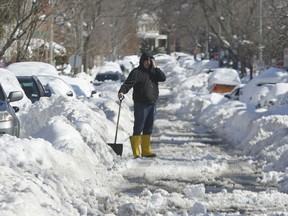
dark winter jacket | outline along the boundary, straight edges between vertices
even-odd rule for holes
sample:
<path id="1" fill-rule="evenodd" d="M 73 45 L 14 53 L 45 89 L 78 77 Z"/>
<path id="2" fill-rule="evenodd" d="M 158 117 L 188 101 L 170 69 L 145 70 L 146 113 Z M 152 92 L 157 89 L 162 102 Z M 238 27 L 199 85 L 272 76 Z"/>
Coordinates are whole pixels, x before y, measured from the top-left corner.
<path id="1" fill-rule="evenodd" d="M 158 82 L 162 82 L 166 80 L 166 76 L 165 75 L 159 68 L 149 69 L 145 69 L 143 65 L 143 63 L 147 58 L 151 58 L 152 56 L 144 52 L 140 58 L 140 65 L 136 68 L 131 71 L 128 77 L 121 87 L 119 91 L 125 94 L 133 87 L 133 97 L 134 103 L 146 103 L 151 104 L 156 103 L 159 93 Z"/>

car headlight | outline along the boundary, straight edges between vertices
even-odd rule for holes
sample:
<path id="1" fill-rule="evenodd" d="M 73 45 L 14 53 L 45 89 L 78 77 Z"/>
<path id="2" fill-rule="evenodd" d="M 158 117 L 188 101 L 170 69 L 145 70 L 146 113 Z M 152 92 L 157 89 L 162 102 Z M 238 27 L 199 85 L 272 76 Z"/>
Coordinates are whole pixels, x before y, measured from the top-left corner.
<path id="1" fill-rule="evenodd" d="M 1 112 L 0 115 L 0 122 L 9 121 L 13 119 L 13 117 L 10 113 L 6 112 Z"/>

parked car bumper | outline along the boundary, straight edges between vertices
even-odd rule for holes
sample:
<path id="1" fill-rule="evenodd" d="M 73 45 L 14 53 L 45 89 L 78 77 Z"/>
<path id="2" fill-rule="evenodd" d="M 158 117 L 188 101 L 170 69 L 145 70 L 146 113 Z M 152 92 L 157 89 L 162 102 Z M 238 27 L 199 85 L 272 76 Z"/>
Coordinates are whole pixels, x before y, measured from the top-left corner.
<path id="1" fill-rule="evenodd" d="M 15 124 L 14 120 L 9 121 L 1 122 L 0 123 L 0 135 L 8 134 L 10 135 L 19 137 L 19 124 L 17 123 Z"/>

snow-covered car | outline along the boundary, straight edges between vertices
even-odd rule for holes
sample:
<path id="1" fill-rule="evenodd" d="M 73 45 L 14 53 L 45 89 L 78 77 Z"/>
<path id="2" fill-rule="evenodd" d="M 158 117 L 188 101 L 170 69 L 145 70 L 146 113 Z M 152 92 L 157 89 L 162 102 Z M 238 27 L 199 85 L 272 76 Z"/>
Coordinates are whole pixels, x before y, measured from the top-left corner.
<path id="1" fill-rule="evenodd" d="M 110 81 L 117 82 L 123 82 L 124 80 L 124 78 L 122 74 L 118 72 L 112 71 L 108 71 L 103 73 L 98 73 L 95 78 L 94 82 L 94 86 L 95 84 L 96 86 L 102 84 L 104 82 L 108 81 L 112 82 Z"/>
<path id="2" fill-rule="evenodd" d="M 16 114 L 19 110 L 19 108 L 15 106 L 11 107 L 10 102 L 21 100 L 23 97 L 23 93 L 20 91 L 13 91 L 9 93 L 8 98 L 1 84 L 0 85 L 0 135 L 7 134 L 9 134 L 13 136 L 19 137 L 20 133 L 20 122 Z"/>
<path id="3" fill-rule="evenodd" d="M 287 104 L 287 103 L 288 83 L 278 83 L 274 84 L 263 84 L 263 86 L 269 86 L 269 90 L 267 93 L 267 94 L 261 96 L 261 97 L 256 105 L 256 108 L 269 108 L 275 106 L 273 105 L 282 104 Z"/>
<path id="4" fill-rule="evenodd" d="M 108 61 L 109 62 L 104 62 L 102 66 L 101 67 L 100 66 L 99 73 L 104 73 L 108 71 L 119 72 L 120 74 L 122 70 L 121 69 L 120 64 L 116 62 L 112 62 Z"/>
<path id="5" fill-rule="evenodd" d="M 76 97 L 76 95 L 71 85 L 70 85 L 64 80 L 63 80 L 61 76 L 55 75 L 39 75 L 37 76 L 43 85 L 45 89 L 50 91 L 53 96 L 53 94 L 58 95 L 72 97 Z"/>
<path id="6" fill-rule="evenodd" d="M 45 89 L 40 81 L 36 76 L 32 75 L 33 76 L 16 76 L 21 86 L 24 91 L 26 96 L 30 99 L 32 103 L 34 103 L 39 100 L 40 100 L 41 97 L 49 97 L 51 96 L 51 92 L 49 89 Z"/>
<path id="7" fill-rule="evenodd" d="M 87 79 L 83 78 L 84 74 L 83 76 L 82 74 L 82 78 L 65 76 L 62 76 L 63 80 L 65 80 L 73 89 L 75 93 L 77 98 L 88 98 L 93 97 L 96 93 L 93 83 L 90 79 Z"/>
<path id="8" fill-rule="evenodd" d="M 208 87 L 210 92 L 222 93 L 226 93 L 231 91 L 237 86 L 241 83 L 239 75 L 237 71 L 233 69 L 229 68 L 216 68 L 211 74 L 209 77 L 208 82 Z"/>
<path id="9" fill-rule="evenodd" d="M 115 62 L 104 62 L 104 63 L 100 68 L 94 79 L 94 80 L 93 84 L 97 86 L 102 84 L 104 82 L 112 82 L 110 81 L 117 82 L 123 82 L 125 78 L 120 66 L 119 63 Z"/>
<path id="10" fill-rule="evenodd" d="M 192 60 L 194 62 L 195 61 L 193 57 L 194 56 L 191 56 L 187 54 L 181 54 L 177 57 L 177 61 L 179 64 L 179 66 L 183 67 L 183 64 L 185 60 Z"/>
<path id="11" fill-rule="evenodd" d="M 266 84 L 260 84 L 255 87 L 254 88 L 252 93 L 250 93 L 250 97 L 248 103 L 246 104 L 253 106 L 251 107 L 260 108 L 262 105 L 264 103 L 260 101 L 263 101 L 268 93 L 274 88 L 275 84 L 273 83 L 268 83 Z M 244 95 L 244 88 L 242 89 L 242 93 L 239 97 L 239 99 L 242 103 L 244 101 L 241 99 Z"/>
<path id="12" fill-rule="evenodd" d="M 6 94 L 7 95 L 8 95 L 13 91 L 18 91 L 22 92 L 23 96 L 24 97 L 20 100 L 15 101 L 11 102 L 11 105 L 17 107 L 18 107 L 21 109 L 27 106 L 31 105 L 31 103 L 30 99 L 26 96 L 24 91 L 20 85 L 15 75 L 10 71 L 6 69 L 2 68 L 0 68 L 0 82 Z"/>
<path id="13" fill-rule="evenodd" d="M 193 74 L 205 73 L 209 73 L 207 74 L 214 72 L 214 70 L 218 68 L 219 64 L 218 61 L 213 60 L 209 60 L 205 59 L 206 60 L 199 61 L 195 61 L 194 66 Z"/>
<path id="14" fill-rule="evenodd" d="M 121 66 L 123 67 L 122 72 L 127 73 L 129 73 L 132 69 L 136 68 L 139 64 L 139 57 L 136 55 L 132 55 L 130 56 L 126 56 L 121 60 L 118 61 Z"/>
<path id="15" fill-rule="evenodd" d="M 75 97 L 75 93 L 70 85 L 65 82 L 58 73 L 57 69 L 54 66 L 47 63 L 41 62 L 17 62 L 19 63 L 15 63 L 8 65 L 7 69 L 11 71 L 17 76 L 30 76 L 34 75 L 35 76 L 39 79 L 43 86 L 46 92 L 49 91 L 53 94 L 65 96 Z"/>
<path id="16" fill-rule="evenodd" d="M 19 62 L 8 65 L 7 69 L 11 71 L 17 76 L 26 75 L 26 76 L 37 75 L 35 76 L 42 75 L 48 75 L 46 74 L 53 75 L 59 75 L 59 73 L 56 68 L 52 65 L 47 63 L 41 62 L 35 62 L 31 61 L 33 62 Z"/>
<path id="17" fill-rule="evenodd" d="M 160 68 L 162 67 L 169 62 L 173 61 L 173 57 L 172 59 L 171 55 L 163 54 L 158 54 L 154 55 L 154 56 L 156 63 L 157 67 L 161 67 Z"/>
<path id="18" fill-rule="evenodd" d="M 273 89 L 276 83 L 287 83 L 288 79 L 288 75 L 286 71 L 284 69 L 278 68 L 270 68 L 257 76 L 256 76 L 250 81 L 242 88 L 242 93 L 239 98 L 240 101 L 255 107 L 259 107 L 259 103 L 263 105 L 263 102 L 259 102 L 264 99 L 269 92 Z"/>

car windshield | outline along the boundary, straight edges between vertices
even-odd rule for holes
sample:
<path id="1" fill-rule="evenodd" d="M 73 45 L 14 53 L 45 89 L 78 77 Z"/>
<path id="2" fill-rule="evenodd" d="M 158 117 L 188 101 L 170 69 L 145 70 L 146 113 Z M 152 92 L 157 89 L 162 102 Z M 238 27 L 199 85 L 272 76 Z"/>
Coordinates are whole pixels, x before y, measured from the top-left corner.
<path id="1" fill-rule="evenodd" d="M 109 80 L 116 81 L 120 79 L 120 77 L 118 73 L 99 73 L 101 74 L 97 74 L 96 79 L 98 81 L 102 81 Z"/>

